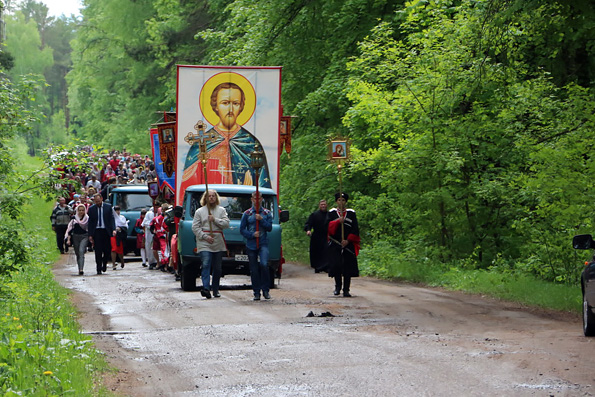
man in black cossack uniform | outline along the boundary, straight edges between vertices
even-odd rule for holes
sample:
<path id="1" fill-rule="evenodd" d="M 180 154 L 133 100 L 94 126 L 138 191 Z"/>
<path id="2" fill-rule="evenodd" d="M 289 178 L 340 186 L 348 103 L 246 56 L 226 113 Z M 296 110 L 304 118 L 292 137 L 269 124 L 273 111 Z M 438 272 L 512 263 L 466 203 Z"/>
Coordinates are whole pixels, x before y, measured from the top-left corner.
<path id="1" fill-rule="evenodd" d="M 334 277 L 335 281 L 335 286 L 334 295 L 339 295 L 342 288 L 344 297 L 351 297 L 350 291 L 351 277 L 359 277 L 359 272 L 357 258 L 359 251 L 360 243 L 359 228 L 355 211 L 351 209 L 346 209 L 346 204 L 349 197 L 347 193 L 337 193 L 335 196 L 337 207 L 329 211 L 327 216 L 328 234 L 328 247 L 327 254 L 329 266 L 329 277 Z"/>

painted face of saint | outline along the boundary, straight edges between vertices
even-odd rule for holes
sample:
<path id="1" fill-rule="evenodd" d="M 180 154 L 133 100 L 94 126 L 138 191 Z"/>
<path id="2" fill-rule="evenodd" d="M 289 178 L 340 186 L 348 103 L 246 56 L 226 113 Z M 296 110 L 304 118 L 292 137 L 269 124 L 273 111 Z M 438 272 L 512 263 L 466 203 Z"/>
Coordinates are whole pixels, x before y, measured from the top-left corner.
<path id="1" fill-rule="evenodd" d="M 217 95 L 217 100 L 216 111 L 220 119 L 220 125 L 227 130 L 231 130 L 235 127 L 237 118 L 241 111 L 241 92 L 237 89 L 229 88 L 231 89 L 221 89 Z"/>

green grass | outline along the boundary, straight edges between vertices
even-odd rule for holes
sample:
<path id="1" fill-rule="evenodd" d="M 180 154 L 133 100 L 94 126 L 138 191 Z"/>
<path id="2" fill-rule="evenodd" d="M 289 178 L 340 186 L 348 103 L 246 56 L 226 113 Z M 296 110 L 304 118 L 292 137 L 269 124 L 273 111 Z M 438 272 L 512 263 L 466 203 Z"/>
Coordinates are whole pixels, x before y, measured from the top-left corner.
<path id="1" fill-rule="evenodd" d="M 432 259 L 439 256 L 434 252 L 420 253 L 416 251 L 398 250 L 388 243 L 381 241 L 371 246 L 363 247 L 358 258 L 361 274 L 383 279 L 396 280 L 441 287 L 451 290 L 455 290 L 484 295 L 508 301 L 517 302 L 531 306 L 576 313 L 580 313 L 582 309 L 582 299 L 580 285 L 557 284 L 540 280 L 528 274 L 520 274 L 495 270 L 466 270 L 454 265 L 448 265 Z M 307 263 L 304 253 L 292 256 L 293 251 L 287 250 L 286 255 L 288 259 L 300 263 Z M 292 245 L 292 239 L 289 235 L 283 245 Z"/>
<path id="2" fill-rule="evenodd" d="M 28 236 L 28 245 L 31 261 L 22 265 L 22 270 L 2 277 L 0 287 L 0 393 L 5 396 L 25 395 L 30 396 L 98 396 L 110 394 L 94 381 L 99 373 L 109 370 L 103 355 L 94 349 L 91 338 L 81 333 L 76 311 L 69 301 L 68 291 L 55 281 L 51 272 L 51 265 L 58 257 L 54 234 L 51 230 L 49 218 L 53 204 L 38 197 L 24 208 L 25 214 L 22 233 Z M 24 156 L 21 165 L 23 170 L 33 169 L 39 165 L 35 160 Z"/>

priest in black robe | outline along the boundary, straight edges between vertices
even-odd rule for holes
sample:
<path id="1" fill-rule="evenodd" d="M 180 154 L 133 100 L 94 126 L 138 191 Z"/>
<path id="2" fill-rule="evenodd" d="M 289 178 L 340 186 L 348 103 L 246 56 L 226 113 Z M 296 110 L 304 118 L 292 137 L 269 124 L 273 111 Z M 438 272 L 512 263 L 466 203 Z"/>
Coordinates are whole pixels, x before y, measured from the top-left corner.
<path id="1" fill-rule="evenodd" d="M 305 225 L 304 230 L 310 238 L 310 246 L 309 251 L 311 268 L 314 268 L 316 273 L 322 272 L 327 270 L 328 265 L 326 257 L 327 243 L 327 227 L 326 223 L 327 211 L 327 202 L 323 198 L 319 203 L 319 209 L 311 214 L 310 215 Z"/>

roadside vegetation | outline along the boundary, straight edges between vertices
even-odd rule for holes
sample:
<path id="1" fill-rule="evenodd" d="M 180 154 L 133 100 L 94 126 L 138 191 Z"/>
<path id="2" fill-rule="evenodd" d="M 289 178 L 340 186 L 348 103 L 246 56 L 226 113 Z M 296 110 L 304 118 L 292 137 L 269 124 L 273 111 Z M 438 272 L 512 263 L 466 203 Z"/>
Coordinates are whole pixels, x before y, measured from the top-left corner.
<path id="1" fill-rule="evenodd" d="M 97 381 L 99 374 L 109 369 L 101 353 L 95 350 L 90 336 L 82 334 L 75 309 L 69 302 L 68 291 L 54 280 L 51 270 L 52 265 L 58 258 L 55 242 L 55 235 L 49 226 L 48 217 L 53 207 L 53 201 L 46 201 L 40 194 L 23 206 L 22 218 L 15 225 L 10 243 L 23 249 L 23 257 L 7 268 L 7 256 L 13 255 L 12 249 L 4 250 L 0 271 L 0 394 L 7 396 L 62 396 L 66 395 L 79 396 L 104 395 L 108 394 Z M 16 167 L 24 173 L 30 173 L 42 166 L 40 161 L 25 155 L 25 144 L 13 148 L 21 162 Z"/>
<path id="2" fill-rule="evenodd" d="M 468 264 L 466 269 L 463 264 L 447 264 L 432 260 L 429 256 L 419 257 L 413 253 L 404 253 L 385 243 L 380 243 L 372 246 L 368 245 L 360 250 L 359 261 L 361 275 L 402 282 L 408 282 L 487 296 L 508 301 L 517 302 L 525 305 L 580 314 L 582 309 L 582 298 L 580 285 L 546 281 L 507 265 L 496 266 L 486 269 L 473 269 L 473 263 Z M 293 237 L 284 232 L 284 253 L 287 260 L 307 265 L 309 262 L 307 241 L 303 236 Z M 577 257 L 577 264 L 582 260 Z"/>

